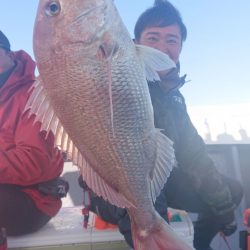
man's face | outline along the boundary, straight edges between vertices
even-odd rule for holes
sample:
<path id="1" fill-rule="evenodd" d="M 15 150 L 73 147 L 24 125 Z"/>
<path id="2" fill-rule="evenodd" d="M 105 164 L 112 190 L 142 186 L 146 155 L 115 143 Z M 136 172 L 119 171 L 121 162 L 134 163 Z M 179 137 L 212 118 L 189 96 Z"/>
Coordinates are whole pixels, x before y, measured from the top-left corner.
<path id="1" fill-rule="evenodd" d="M 142 33 L 140 38 L 139 41 L 135 41 L 139 44 L 145 45 L 159 50 L 165 53 L 176 63 L 179 61 L 179 56 L 181 52 L 182 47 L 182 43 L 180 29 L 178 25 L 168 25 L 170 26 L 160 27 L 149 27 L 145 29 Z"/>
<path id="2" fill-rule="evenodd" d="M 14 66 L 14 62 L 12 54 L 12 52 L 9 52 L 4 49 L 0 47 L 0 74 L 6 71 L 12 67 Z"/>

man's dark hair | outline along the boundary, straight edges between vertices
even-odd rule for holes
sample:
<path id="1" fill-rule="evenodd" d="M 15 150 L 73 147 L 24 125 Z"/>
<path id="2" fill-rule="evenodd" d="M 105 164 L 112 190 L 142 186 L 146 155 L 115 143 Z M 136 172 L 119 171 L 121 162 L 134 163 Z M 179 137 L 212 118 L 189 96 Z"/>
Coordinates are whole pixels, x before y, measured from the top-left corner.
<path id="1" fill-rule="evenodd" d="M 0 47 L 6 49 L 4 50 L 10 51 L 10 44 L 8 38 L 6 37 L 2 31 L 0 31 Z"/>
<path id="2" fill-rule="evenodd" d="M 179 26 L 181 34 L 182 41 L 185 41 L 187 36 L 187 30 L 185 25 L 182 20 L 182 18 L 179 12 L 171 3 L 166 0 L 155 0 L 155 2 L 154 6 L 146 10 L 146 11 L 141 14 L 136 23 L 134 30 L 134 35 L 137 42 L 140 38 L 142 33 L 146 28 L 153 27 L 163 27 L 175 24 Z"/>

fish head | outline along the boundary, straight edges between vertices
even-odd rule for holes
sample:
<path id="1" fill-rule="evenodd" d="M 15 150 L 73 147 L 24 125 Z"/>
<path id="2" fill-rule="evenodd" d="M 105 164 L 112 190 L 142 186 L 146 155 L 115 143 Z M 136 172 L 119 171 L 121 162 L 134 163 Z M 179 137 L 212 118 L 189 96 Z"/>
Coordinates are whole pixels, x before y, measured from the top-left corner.
<path id="1" fill-rule="evenodd" d="M 114 31 L 112 27 L 117 12 L 115 8 L 112 0 L 40 0 L 38 6 L 36 19 L 34 27 L 33 38 L 33 44 L 34 54 L 38 65 L 38 69 L 44 65 L 46 68 L 46 62 L 52 62 L 57 55 L 65 54 L 70 55 L 81 54 L 82 57 L 97 57 L 94 59 L 103 59 L 103 57 L 108 57 L 115 46 L 114 37 Z"/>

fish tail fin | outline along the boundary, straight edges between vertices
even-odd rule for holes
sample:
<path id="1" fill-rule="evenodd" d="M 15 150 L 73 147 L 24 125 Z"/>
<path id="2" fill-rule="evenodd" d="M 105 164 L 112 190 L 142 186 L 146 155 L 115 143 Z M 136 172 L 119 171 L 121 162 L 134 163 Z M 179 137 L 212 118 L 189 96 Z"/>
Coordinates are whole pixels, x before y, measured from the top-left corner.
<path id="1" fill-rule="evenodd" d="M 155 224 L 150 231 L 151 232 L 140 229 L 136 224 L 132 222 L 131 224 L 132 228 L 132 234 L 134 246 L 134 250 L 190 250 L 194 249 L 185 242 L 185 241 L 178 237 L 172 229 L 163 219 L 158 216 L 158 217 Z"/>

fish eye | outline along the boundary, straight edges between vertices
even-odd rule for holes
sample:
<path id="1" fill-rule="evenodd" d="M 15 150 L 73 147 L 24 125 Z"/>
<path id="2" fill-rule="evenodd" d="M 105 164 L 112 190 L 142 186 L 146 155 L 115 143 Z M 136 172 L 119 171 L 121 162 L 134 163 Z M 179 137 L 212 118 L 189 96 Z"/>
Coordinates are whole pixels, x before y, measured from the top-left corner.
<path id="1" fill-rule="evenodd" d="M 60 2 L 54 1 L 53 1 L 49 3 L 46 8 L 46 14 L 49 16 L 55 16 L 59 14 L 61 9 L 61 7 L 59 3 Z"/>

